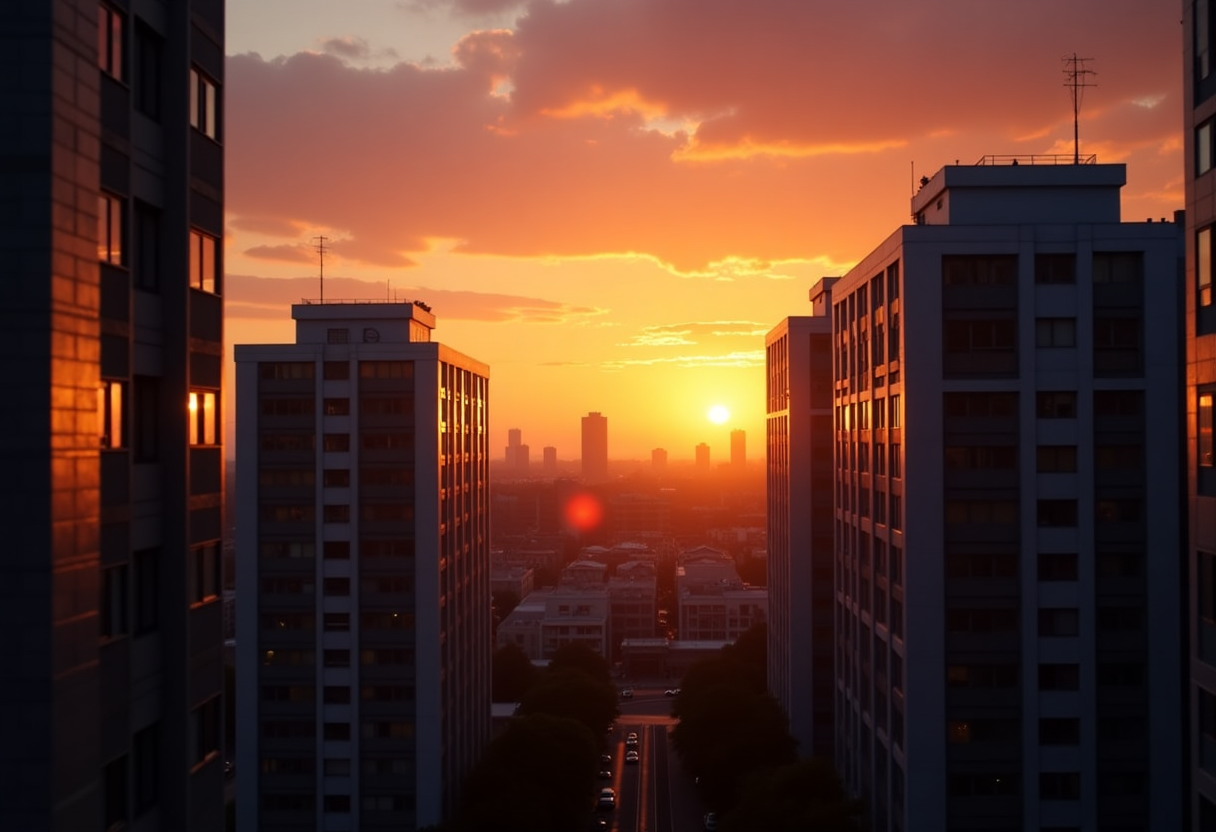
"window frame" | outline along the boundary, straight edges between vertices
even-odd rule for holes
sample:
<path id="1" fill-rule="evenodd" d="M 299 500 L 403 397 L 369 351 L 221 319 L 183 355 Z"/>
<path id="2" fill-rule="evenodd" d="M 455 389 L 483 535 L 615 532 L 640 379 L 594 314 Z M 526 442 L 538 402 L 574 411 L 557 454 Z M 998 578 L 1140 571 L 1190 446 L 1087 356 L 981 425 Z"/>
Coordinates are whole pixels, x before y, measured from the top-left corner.
<path id="1" fill-rule="evenodd" d="M 124 266 L 125 252 L 123 242 L 123 233 L 125 200 L 120 196 L 103 190 L 98 193 L 98 204 L 97 253 L 99 262 L 118 267 Z"/>
<path id="2" fill-rule="evenodd" d="M 121 83 L 125 80 L 123 71 L 125 14 L 105 3 L 99 3 L 98 30 L 98 66 L 104 74 Z"/>
<path id="3" fill-rule="evenodd" d="M 190 228 L 190 251 L 189 284 L 191 288 L 214 295 L 221 295 L 220 267 L 220 247 L 218 238 L 197 228 Z"/>
<path id="4" fill-rule="evenodd" d="M 188 402 L 189 424 L 189 446 L 194 447 L 208 447 L 222 444 L 222 435 L 220 423 L 221 411 L 218 391 L 198 388 L 190 390 Z"/>
<path id="5" fill-rule="evenodd" d="M 193 65 L 190 70 L 190 126 L 212 140 L 219 141 L 218 116 L 220 109 L 218 101 L 219 86 L 217 82 L 197 67 Z"/>

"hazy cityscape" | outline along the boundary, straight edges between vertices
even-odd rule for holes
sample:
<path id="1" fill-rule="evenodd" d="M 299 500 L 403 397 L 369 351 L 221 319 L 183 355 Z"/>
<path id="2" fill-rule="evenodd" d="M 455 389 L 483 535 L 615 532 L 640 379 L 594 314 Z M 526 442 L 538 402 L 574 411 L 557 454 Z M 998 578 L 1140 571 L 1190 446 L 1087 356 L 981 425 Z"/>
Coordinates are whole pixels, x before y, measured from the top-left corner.
<path id="1" fill-rule="evenodd" d="M 687 832 L 1216 832 L 1216 300 L 1211 289 L 1216 253 L 1216 0 L 979 4 L 956 0 L 861 5 L 685 0 L 19 0 L 0 8 L 5 73 L 0 168 L 6 181 L 1 365 L 16 381 L 16 401 L 0 415 L 8 540 L 0 553 L 0 625 L 9 633 L 0 694 L 16 719 L 0 754 L 0 830 L 243 832 Z"/>

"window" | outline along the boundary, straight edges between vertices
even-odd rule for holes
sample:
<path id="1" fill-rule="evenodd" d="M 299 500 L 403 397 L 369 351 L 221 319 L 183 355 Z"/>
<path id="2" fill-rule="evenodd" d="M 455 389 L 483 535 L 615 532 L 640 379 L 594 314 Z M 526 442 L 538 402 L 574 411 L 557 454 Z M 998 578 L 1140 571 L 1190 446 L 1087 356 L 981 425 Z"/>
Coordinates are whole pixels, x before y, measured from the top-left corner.
<path id="1" fill-rule="evenodd" d="M 132 557 L 134 584 L 134 630 L 137 635 L 153 632 L 158 628 L 159 608 L 159 561 L 160 553 L 158 549 L 146 549 L 134 552 Z"/>
<path id="2" fill-rule="evenodd" d="M 350 473 L 349 469 L 325 469 L 323 473 L 323 487 L 350 487 Z"/>
<path id="3" fill-rule="evenodd" d="M 962 353 L 1012 350 L 1016 348 L 1016 322 L 1011 318 L 992 319 L 949 319 L 944 322 L 944 345 L 947 353 Z"/>
<path id="4" fill-rule="evenodd" d="M 103 830 L 119 830 L 125 828 L 128 818 L 127 795 L 127 757 L 124 755 L 104 765 L 103 771 L 103 821 Z"/>
<path id="5" fill-rule="evenodd" d="M 98 258 L 101 262 L 119 266 L 123 264 L 123 200 L 119 197 L 102 191 L 98 197 Z"/>
<path id="6" fill-rule="evenodd" d="M 1037 559 L 1038 580 L 1042 582 L 1057 581 L 1076 581 L 1078 577 L 1077 553 L 1039 553 Z"/>
<path id="7" fill-rule="evenodd" d="M 332 344 L 345 344 L 349 342 L 349 328 L 327 328 L 327 343 Z"/>
<path id="8" fill-rule="evenodd" d="M 1039 419 L 1071 419 L 1076 418 L 1076 391 L 1041 391 L 1036 394 L 1036 414 Z"/>
<path id="9" fill-rule="evenodd" d="M 1138 633 L 1144 629 L 1144 607 L 1137 605 L 1126 605 L 1124 606 L 1102 606 L 1097 609 L 1096 622 L 1098 632 L 1103 634 Z"/>
<path id="10" fill-rule="evenodd" d="M 413 374 L 413 361 L 359 361 L 359 374 L 361 378 L 369 379 L 412 378 Z"/>
<path id="11" fill-rule="evenodd" d="M 193 604 L 202 603 L 216 599 L 219 593 L 220 579 L 220 544 L 216 542 L 193 548 L 190 553 L 191 564 L 190 573 L 189 601 Z"/>
<path id="12" fill-rule="evenodd" d="M 1039 499 L 1037 506 L 1037 518 L 1039 527 L 1075 527 L 1077 523 L 1077 501 L 1073 499 Z"/>
<path id="13" fill-rule="evenodd" d="M 1125 252 L 1095 252 L 1093 259 L 1093 283 L 1098 284 L 1141 284 L 1143 280 L 1143 253 L 1138 251 L 1127 251 Z"/>
<path id="14" fill-rule="evenodd" d="M 336 686 L 326 685 L 323 690 L 323 702 L 326 704 L 349 704 L 351 700 L 351 690 L 349 686 Z"/>
<path id="15" fill-rule="evenodd" d="M 1141 344 L 1142 321 L 1139 317 L 1102 315 L 1094 317 L 1093 326 L 1094 373 L 1108 376 L 1129 373 L 1138 373 L 1142 367 Z"/>
<path id="16" fill-rule="evenodd" d="M 323 726 L 323 738 L 328 741 L 349 741 L 351 733 L 349 723 L 339 722 L 325 722 Z"/>
<path id="17" fill-rule="evenodd" d="M 324 630 L 328 632 L 345 632 L 350 630 L 350 613 L 325 613 L 323 616 L 323 622 Z"/>
<path id="18" fill-rule="evenodd" d="M 1070 637 L 1079 635 L 1079 613 L 1077 608 L 1040 608 L 1038 612 L 1038 634 L 1042 637 Z"/>
<path id="19" fill-rule="evenodd" d="M 889 422 L 891 428 L 899 428 L 902 426 L 901 395 L 897 394 L 889 397 L 890 407 L 890 418 Z"/>
<path id="20" fill-rule="evenodd" d="M 1212 226 L 1198 229 L 1196 241 L 1196 271 L 1197 305 L 1203 307 L 1212 305 L 1212 266 L 1213 262 L 1212 239 Z"/>
<path id="21" fill-rule="evenodd" d="M 1018 573 L 1018 556 L 1016 552 L 949 552 L 946 556 L 946 574 L 948 578 L 1009 578 L 1016 577 Z"/>
<path id="22" fill-rule="evenodd" d="M 193 229 L 190 233 L 190 287 L 213 294 L 218 294 L 218 280 L 217 241 L 215 237 Z"/>
<path id="23" fill-rule="evenodd" d="M 98 62 L 102 71 L 119 81 L 123 80 L 122 64 L 123 30 L 123 16 L 112 8 L 100 3 L 98 25 Z"/>
<path id="24" fill-rule="evenodd" d="M 350 545 L 349 541 L 325 541 L 323 545 L 323 559 L 330 560 L 348 560 L 350 557 Z"/>
<path id="25" fill-rule="evenodd" d="M 944 459 L 946 470 L 1012 470 L 1016 468 L 1017 460 L 1017 451 L 1013 445 L 981 445 L 977 446 L 946 446 Z"/>
<path id="26" fill-rule="evenodd" d="M 325 398 L 323 402 L 323 411 L 325 415 L 333 416 L 350 415 L 350 402 L 349 398 Z"/>
<path id="27" fill-rule="evenodd" d="M 313 362 L 259 362 L 259 374 L 261 379 L 268 380 L 309 379 L 314 378 L 315 366 Z"/>
<path id="28" fill-rule="evenodd" d="M 212 139 L 218 139 L 217 111 L 217 88 L 215 83 L 192 66 L 190 73 L 190 125 Z"/>
<path id="29" fill-rule="evenodd" d="M 1069 253 L 1065 254 L 1036 254 L 1035 259 L 1035 283 L 1040 284 L 1071 284 L 1075 282 L 1075 254 Z"/>
<path id="30" fill-rule="evenodd" d="M 344 433 L 340 434 L 326 433 L 323 437 L 323 450 L 327 452 L 346 452 L 350 450 L 350 435 Z"/>
<path id="31" fill-rule="evenodd" d="M 147 291 L 157 291 L 159 284 L 160 260 L 160 212 L 149 204 L 137 200 L 134 204 L 133 231 L 134 236 L 133 245 L 134 252 L 133 277 L 135 288 Z"/>
<path id="32" fill-rule="evenodd" d="M 1066 348 L 1075 347 L 1076 323 L 1074 318 L 1036 318 L 1036 346 L 1042 348 Z"/>
<path id="33" fill-rule="evenodd" d="M 348 361 L 325 361 L 323 365 L 323 378 L 327 380 L 345 380 L 350 378 L 350 366 Z"/>
<path id="34" fill-rule="evenodd" d="M 1210 625 L 1216 624 L 1216 555 L 1209 552 L 1197 551 L 1197 591 L 1196 606 L 1199 617 L 1202 621 Z"/>
<path id="35" fill-rule="evenodd" d="M 1063 446 L 1038 446 L 1036 450 L 1036 461 L 1037 471 L 1041 473 L 1061 472 L 1066 473 L 1077 471 L 1077 448 L 1073 445 L 1065 445 Z"/>
<path id="36" fill-rule="evenodd" d="M 347 649 L 325 649 L 323 653 L 323 662 L 325 667 L 350 667 L 350 651 Z"/>
<path id="37" fill-rule="evenodd" d="M 133 433 L 134 454 L 136 462 L 153 462 L 158 459 L 159 449 L 159 379 L 148 376 L 136 376 L 134 380 L 134 409 L 135 429 Z"/>
<path id="38" fill-rule="evenodd" d="M 126 566 L 116 566 L 102 570 L 100 586 L 101 592 L 99 610 L 100 634 L 103 639 L 109 639 L 124 635 L 128 632 L 128 583 L 128 571 Z"/>
<path id="39" fill-rule="evenodd" d="M 162 67 L 163 39 L 147 25 L 137 19 L 135 27 L 135 38 L 134 99 L 135 109 L 152 120 L 160 122 L 160 100 Z"/>
<path id="40" fill-rule="evenodd" d="M 350 776 L 351 770 L 351 760 L 348 758 L 325 758 L 323 762 L 323 771 L 325 776 L 330 777 L 340 776 L 345 777 Z"/>
<path id="41" fill-rule="evenodd" d="M 191 445 L 217 445 L 220 434 L 219 427 L 219 410 L 216 404 L 217 393 L 210 391 L 191 391 L 189 395 L 189 411 L 190 423 L 189 440 Z"/>
<path id="42" fill-rule="evenodd" d="M 1214 21 L 1210 20 L 1210 5 L 1209 0 L 1198 0 L 1194 4 L 1194 58 L 1195 62 L 1194 71 L 1196 80 L 1200 81 L 1207 78 L 1211 73 L 1212 66 L 1210 45 L 1211 41 L 1210 27 Z"/>
<path id="43" fill-rule="evenodd" d="M 1141 521 L 1142 515 L 1142 500 L 1130 498 L 1128 499 L 1098 499 L 1095 504 L 1095 520 L 1100 523 L 1129 523 Z"/>
<path id="44" fill-rule="evenodd" d="M 335 505 L 325 505 L 323 508 L 323 520 L 327 523 L 350 523 L 350 509 L 349 505 L 341 504 Z"/>
<path id="45" fill-rule="evenodd" d="M 351 799 L 350 795 L 336 795 L 328 794 L 324 796 L 323 805 L 323 811 L 327 813 L 349 813 L 351 808 Z"/>
<path id="46" fill-rule="evenodd" d="M 350 592 L 350 579 L 343 577 L 324 578 L 324 594 L 328 596 L 349 596 Z"/>
<path id="47" fill-rule="evenodd" d="M 103 380 L 98 390 L 98 415 L 100 426 L 100 447 L 108 450 L 126 447 L 125 435 L 124 398 L 125 383 L 118 381 Z"/>
<path id="48" fill-rule="evenodd" d="M 1214 464 L 1213 453 L 1213 392 L 1200 392 L 1198 399 L 1197 416 L 1197 448 L 1198 466 L 1212 468 Z"/>
<path id="49" fill-rule="evenodd" d="M 1075 772 L 1040 772 L 1040 799 L 1045 800 L 1075 800 L 1080 798 L 1080 774 Z"/>
<path id="50" fill-rule="evenodd" d="M 136 814 L 141 813 L 155 804 L 159 798 L 159 772 L 160 768 L 159 723 L 153 723 L 135 734 L 132 745 L 134 761 L 134 797 Z"/>
<path id="51" fill-rule="evenodd" d="M 196 764 L 203 762 L 218 752 L 219 742 L 220 697 L 213 697 L 191 711 L 191 761 Z"/>
<path id="52" fill-rule="evenodd" d="M 1038 686 L 1040 691 L 1074 691 L 1079 689 L 1079 664 L 1040 664 L 1038 668 Z"/>
<path id="53" fill-rule="evenodd" d="M 1197 127 L 1195 137 L 1195 175 L 1201 175 L 1212 168 L 1213 160 L 1213 120 L 1208 120 Z"/>
<path id="54" fill-rule="evenodd" d="M 1017 279 L 1017 255 L 943 255 L 942 260 L 943 286 L 971 285 L 1014 285 Z"/>

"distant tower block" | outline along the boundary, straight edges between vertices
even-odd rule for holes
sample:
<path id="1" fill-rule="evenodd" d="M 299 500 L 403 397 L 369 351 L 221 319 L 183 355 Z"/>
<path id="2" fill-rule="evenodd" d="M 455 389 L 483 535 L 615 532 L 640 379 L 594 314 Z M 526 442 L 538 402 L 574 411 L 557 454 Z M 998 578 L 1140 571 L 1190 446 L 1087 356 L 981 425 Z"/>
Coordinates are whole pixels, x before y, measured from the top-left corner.
<path id="1" fill-rule="evenodd" d="M 507 468 L 512 471 L 518 466 L 522 435 L 521 429 L 517 428 L 508 429 L 508 444 L 505 450 L 505 463 Z"/>
<path id="2" fill-rule="evenodd" d="M 593 482 L 606 480 L 608 476 L 607 470 L 608 452 L 608 420 L 599 412 L 591 412 L 582 419 L 582 473 L 585 480 Z"/>
<path id="3" fill-rule="evenodd" d="M 518 446 L 515 458 L 515 471 L 518 476 L 525 476 L 529 473 L 530 459 L 530 447 L 526 444 L 522 444 Z"/>
<path id="4" fill-rule="evenodd" d="M 668 458 L 668 454 L 666 450 L 662 448 L 657 448 L 652 450 L 651 456 L 652 462 L 652 467 L 656 473 L 661 473 L 666 470 Z"/>
<path id="5" fill-rule="evenodd" d="M 705 443 L 699 443 L 695 449 L 695 466 L 698 473 L 708 473 L 710 469 L 710 447 Z"/>
<path id="6" fill-rule="evenodd" d="M 746 463 L 746 438 L 745 431 L 741 429 L 732 430 L 730 435 L 731 445 L 731 466 L 738 471 L 744 470 Z"/>
<path id="7" fill-rule="evenodd" d="M 552 476 L 557 474 L 557 449 L 553 446 L 545 446 L 543 449 L 543 473 L 547 476 Z"/>

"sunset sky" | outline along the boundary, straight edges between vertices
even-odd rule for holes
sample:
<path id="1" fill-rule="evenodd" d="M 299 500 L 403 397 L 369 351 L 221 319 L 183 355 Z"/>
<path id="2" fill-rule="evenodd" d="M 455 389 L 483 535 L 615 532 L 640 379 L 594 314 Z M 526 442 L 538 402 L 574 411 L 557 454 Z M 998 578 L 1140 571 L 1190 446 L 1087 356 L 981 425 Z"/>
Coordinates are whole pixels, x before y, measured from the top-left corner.
<path id="1" fill-rule="evenodd" d="M 872 0 L 862 3 L 834 0 L 228 0 L 225 98 L 227 339 L 230 344 L 293 341 L 289 304 L 319 295 L 314 237 L 327 236 L 326 298 L 418 298 L 439 318 L 436 339 L 491 365 L 491 447 L 501 457 L 509 428 L 520 427 L 535 459 L 551 444 L 562 459 L 578 459 L 580 416 L 595 410 L 608 416 L 610 458 L 648 458 L 651 448 L 665 447 L 673 460 L 692 459 L 696 443 L 708 442 L 715 462 L 728 459 L 730 429 L 747 430 L 749 459 L 763 460 L 763 337 L 783 316 L 808 313 L 807 291 L 820 276 L 842 274 L 908 218 L 913 181 L 951 163 L 972 164 L 986 154 L 1072 153 L 1072 106 L 1060 58 L 1073 53 L 1094 60 L 1081 114 L 1081 153 L 1128 165 L 1123 219 L 1167 218 L 1183 206 L 1181 26 L 1177 0 Z M 719 426 L 705 416 L 716 403 L 730 408 L 731 418 Z"/>

